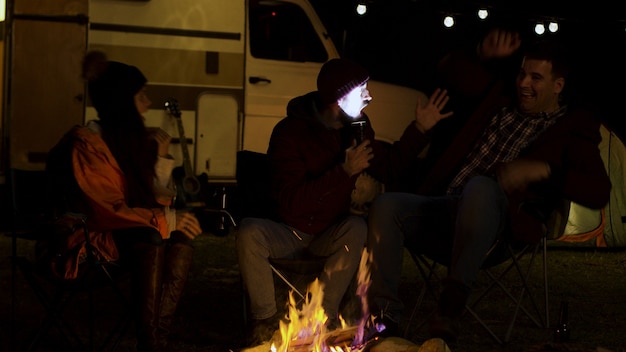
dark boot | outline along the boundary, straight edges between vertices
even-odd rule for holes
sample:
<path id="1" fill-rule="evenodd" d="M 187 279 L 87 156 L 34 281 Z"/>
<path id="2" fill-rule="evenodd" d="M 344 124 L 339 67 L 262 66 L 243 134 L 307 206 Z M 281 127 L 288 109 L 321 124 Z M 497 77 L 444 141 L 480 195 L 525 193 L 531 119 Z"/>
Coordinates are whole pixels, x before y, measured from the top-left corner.
<path id="1" fill-rule="evenodd" d="M 174 243 L 169 245 L 166 254 L 163 276 L 163 286 L 161 302 L 161 308 L 158 329 L 158 333 L 161 345 L 166 351 L 171 326 L 174 315 L 180 298 L 184 289 L 193 257 L 194 247 L 185 243 Z"/>
<path id="2" fill-rule="evenodd" d="M 157 245 L 140 242 L 133 245 L 134 265 L 135 270 L 133 277 L 133 301 L 136 311 L 137 343 L 137 351 L 142 352 L 161 352 L 162 349 L 158 342 L 158 326 L 160 309 L 162 282 L 162 270 L 164 262 L 165 244 Z"/>
<path id="3" fill-rule="evenodd" d="M 447 279 L 442 283 L 442 290 L 440 296 L 436 313 L 430 320 L 429 333 L 432 338 L 441 338 L 449 343 L 456 341 L 460 332 L 460 319 L 465 307 L 471 289 L 459 281 Z"/>
<path id="4" fill-rule="evenodd" d="M 246 330 L 245 342 L 247 347 L 255 347 L 273 340 L 272 339 L 279 329 L 281 318 L 278 312 L 273 316 L 266 319 L 256 320 L 252 320 Z M 272 341 L 279 344 L 281 341 Z"/>

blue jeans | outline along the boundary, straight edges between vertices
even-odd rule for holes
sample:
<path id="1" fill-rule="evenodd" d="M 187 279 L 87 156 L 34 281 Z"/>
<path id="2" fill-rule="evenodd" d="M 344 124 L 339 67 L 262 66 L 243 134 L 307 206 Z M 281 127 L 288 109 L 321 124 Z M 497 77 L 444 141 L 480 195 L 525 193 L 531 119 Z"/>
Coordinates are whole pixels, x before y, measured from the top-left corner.
<path id="1" fill-rule="evenodd" d="M 269 258 L 297 258 L 307 252 L 317 256 L 328 256 L 320 281 L 324 288 L 323 308 L 330 319 L 337 318 L 339 305 L 358 268 L 367 236 L 367 224 L 364 218 L 357 216 L 350 216 L 332 226 L 320 235 L 314 236 L 290 227 L 285 224 L 262 218 L 243 218 L 236 235 L 236 247 L 241 274 L 250 300 L 251 315 L 253 319 L 266 319 L 277 313 L 273 276 L 269 263 Z"/>
<path id="2" fill-rule="evenodd" d="M 375 200 L 369 212 L 369 220 L 368 251 L 372 254 L 371 283 L 368 295 L 373 314 L 379 316 L 383 313 L 386 318 L 398 322 L 403 318 L 404 304 L 398 297 L 398 289 L 401 274 L 404 247 L 427 256 L 443 264 L 448 265 L 448 278 L 452 279 L 471 287 L 477 276 L 486 253 L 505 228 L 508 215 L 508 203 L 506 195 L 494 179 L 482 176 L 471 178 L 459 196 L 425 196 L 407 193 L 384 193 Z"/>

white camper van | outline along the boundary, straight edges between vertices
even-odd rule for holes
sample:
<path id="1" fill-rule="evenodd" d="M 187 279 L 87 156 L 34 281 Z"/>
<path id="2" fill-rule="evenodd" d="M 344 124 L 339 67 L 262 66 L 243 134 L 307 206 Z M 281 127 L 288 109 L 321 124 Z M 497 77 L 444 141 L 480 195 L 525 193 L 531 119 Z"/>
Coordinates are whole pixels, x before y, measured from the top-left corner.
<path id="1" fill-rule="evenodd" d="M 316 77 L 323 63 L 338 56 L 338 52 L 311 4 L 304 0 L 89 0 L 88 49 L 101 49 L 112 59 L 135 65 L 143 71 L 149 81 L 148 94 L 152 101 L 152 109 L 147 115 L 147 124 L 164 128 L 184 143 L 173 143 L 171 152 L 181 164 L 186 161 L 196 175 L 207 173 L 209 182 L 226 183 L 235 181 L 236 153 L 240 150 L 266 152 L 270 135 L 275 124 L 285 116 L 286 106 L 291 98 L 316 89 Z M 396 140 L 413 117 L 418 91 L 409 88 L 371 81 L 368 86 L 374 99 L 366 109 L 380 140 Z M 164 108 L 165 101 L 176 98 L 178 114 Z M 85 119 L 96 118 L 95 110 L 87 105 Z M 182 122 L 183 132 L 178 129 L 177 118 Z"/>

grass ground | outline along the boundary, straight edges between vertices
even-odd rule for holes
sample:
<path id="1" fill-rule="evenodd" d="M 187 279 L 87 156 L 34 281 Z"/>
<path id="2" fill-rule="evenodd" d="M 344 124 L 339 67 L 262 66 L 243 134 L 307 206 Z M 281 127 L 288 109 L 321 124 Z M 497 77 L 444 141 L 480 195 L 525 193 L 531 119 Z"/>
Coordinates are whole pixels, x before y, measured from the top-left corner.
<path id="1" fill-rule="evenodd" d="M 453 352 L 516 351 L 600 351 L 604 349 L 615 352 L 626 352 L 626 250 L 562 249 L 551 248 L 549 252 L 550 298 L 550 324 L 556 324 L 560 302 L 567 301 L 569 305 L 570 342 L 566 344 L 553 344 L 553 329 L 536 327 L 524 316 L 519 317 L 509 343 L 498 345 L 470 315 L 463 317 L 463 333 L 458 342 L 450 347 Z M 238 351 L 242 348 L 243 302 L 233 235 L 224 236 L 202 235 L 197 239 L 195 259 L 183 299 L 180 305 L 173 335 L 179 351 L 212 352 Z M 40 324 L 42 310 L 21 276 L 17 276 L 16 322 L 11 326 L 10 267 L 10 239 L 0 235 L 0 347 L 0 351 L 9 351 L 9 341 L 14 340 L 20 349 L 32 340 L 33 329 Z M 423 285 L 415 266 L 407 254 L 400 291 L 410 311 Z M 504 328 L 503 319 L 510 310 L 508 300 L 502 294 L 488 299 L 481 310 L 499 332 Z M 407 338 L 418 345 L 426 339 L 425 331 L 417 329 L 418 322 L 432 310 L 434 302 L 427 294 L 417 316 L 407 328 Z M 110 324 L 113 319 L 124 313 L 111 303 L 110 292 L 105 292 L 96 297 L 101 326 Z M 84 324 L 80 324 L 86 301 L 79 299 L 70 305 L 70 321 L 77 324 L 81 335 L 85 336 Z M 53 329 L 41 351 L 64 351 L 68 350 Z M 540 292 L 541 268 L 536 265 L 531 273 L 532 289 L 534 293 Z M 118 351 L 133 351 L 132 328 L 123 340 Z M 29 254 L 32 249 L 20 245 L 20 253 Z M 286 291 L 282 290 L 278 300 L 285 303 Z M 354 300 L 347 306 L 354 307 Z M 103 334 L 98 330 L 98 339 Z"/>

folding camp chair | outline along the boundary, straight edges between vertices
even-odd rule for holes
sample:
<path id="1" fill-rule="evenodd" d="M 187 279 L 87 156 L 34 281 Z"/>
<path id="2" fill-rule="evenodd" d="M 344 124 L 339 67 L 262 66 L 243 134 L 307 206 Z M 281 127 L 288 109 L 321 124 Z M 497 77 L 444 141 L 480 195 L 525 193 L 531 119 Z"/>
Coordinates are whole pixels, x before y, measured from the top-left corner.
<path id="1" fill-rule="evenodd" d="M 237 153 L 237 169 L 236 174 L 240 208 L 238 212 L 240 218 L 249 217 L 272 218 L 272 212 L 270 189 L 269 163 L 266 154 L 244 150 Z M 327 258 L 311 255 L 295 259 L 287 258 L 270 258 L 270 266 L 275 275 L 298 297 L 298 303 L 304 300 L 306 296 L 306 286 L 322 272 Z M 247 323 L 248 316 L 247 297 L 244 286 L 243 304 L 244 310 L 244 327 Z"/>
<path id="2" fill-rule="evenodd" d="M 539 242 L 520 245 L 504 239 L 499 239 L 494 243 L 485 256 L 481 272 L 484 281 L 477 281 L 476 286 L 465 307 L 465 312 L 471 315 L 498 344 L 505 344 L 509 342 L 520 312 L 530 320 L 537 328 L 550 328 L 550 315 L 547 258 L 547 241 L 560 235 L 563 231 L 568 217 L 569 201 L 564 200 L 562 206 L 548 215 L 536 213 L 543 223 L 543 235 Z M 406 336 L 427 293 L 437 301 L 439 291 L 437 285 L 445 275 L 439 270 L 442 265 L 422 254 L 409 250 L 409 254 L 417 267 L 424 284 L 409 319 L 405 334 Z M 507 320 L 503 322 L 505 326 L 504 333 L 498 333 L 498 325 L 502 327 L 501 317 L 506 316 L 505 312 L 497 312 L 497 317 L 488 320 L 484 315 L 487 309 L 480 307 L 498 288 L 504 296 L 500 299 L 508 299 L 512 304 L 512 308 L 509 312 Z M 532 289 L 534 285 L 529 284 L 535 260 L 540 254 L 542 258 L 542 281 L 543 311 L 540 307 Z M 434 311 L 427 318 L 418 323 L 414 330 L 420 330 L 426 323 Z M 513 276 L 514 282 L 510 281 Z"/>
<path id="3" fill-rule="evenodd" d="M 12 266 L 12 291 L 11 314 L 13 331 L 11 344 L 13 350 L 24 350 L 28 351 L 49 350 L 53 342 L 61 344 L 57 348 L 68 351 L 80 351 L 115 350 L 121 341 L 129 325 L 128 304 L 124 290 L 118 285 L 125 276 L 120 268 L 114 263 L 101 261 L 94 257 L 86 223 L 86 216 L 69 213 L 57 218 L 51 218 L 47 212 L 45 199 L 46 189 L 46 172 L 10 169 L 9 180 L 11 189 L 13 213 L 12 246 L 11 262 Z M 39 243 L 63 232 L 82 230 L 85 235 L 86 258 L 77 278 L 69 280 L 54 276 L 49 266 L 38 262 L 34 252 Z M 44 310 L 44 315 L 30 339 L 25 340 L 28 345 L 18 348 L 16 339 L 17 331 L 17 276 L 18 270 Z M 96 325 L 99 321 L 95 315 L 94 292 L 105 288 L 112 289 L 120 307 L 117 321 L 100 343 L 96 344 Z M 61 341 L 49 339 L 54 327 Z M 73 312 L 82 317 L 86 311 L 85 320 L 75 321 Z M 80 295 L 86 295 L 86 310 L 81 304 L 84 296 Z"/>

